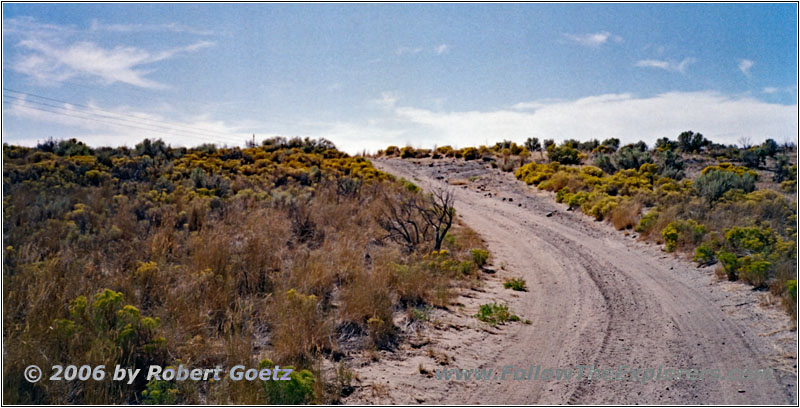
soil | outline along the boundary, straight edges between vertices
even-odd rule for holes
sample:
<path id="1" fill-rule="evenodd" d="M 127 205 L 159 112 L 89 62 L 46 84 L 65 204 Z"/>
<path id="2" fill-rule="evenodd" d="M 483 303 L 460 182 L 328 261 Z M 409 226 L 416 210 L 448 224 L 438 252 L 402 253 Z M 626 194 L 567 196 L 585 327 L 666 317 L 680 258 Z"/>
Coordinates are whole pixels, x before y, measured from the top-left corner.
<path id="1" fill-rule="evenodd" d="M 396 350 L 367 353 L 355 362 L 355 391 L 343 401 L 350 404 L 706 404 L 797 404 L 797 327 L 769 294 L 739 283 L 718 280 L 711 267 L 699 268 L 684 255 L 665 253 L 660 246 L 640 241 L 634 233 L 622 232 L 555 202 L 553 194 L 536 190 L 481 161 L 377 159 L 372 163 L 382 170 L 407 179 L 425 189 L 448 187 L 455 192 L 458 217 L 483 237 L 491 254 L 491 271 L 482 287 L 462 289 L 454 308 L 431 310 L 428 323 L 413 330 Z M 436 380 L 435 369 L 493 368 L 497 372 L 507 365 L 527 369 L 532 365 L 554 368 L 593 366 L 597 369 L 642 368 L 719 369 L 721 373 L 740 368 L 773 369 L 774 379 L 749 381 L 719 380 L 622 381 L 588 380 L 514 381 Z M 524 321 L 492 326 L 473 318 L 480 304 L 494 302 L 505 304 Z M 520 293 L 502 287 L 504 278 L 523 277 L 529 290 Z"/>

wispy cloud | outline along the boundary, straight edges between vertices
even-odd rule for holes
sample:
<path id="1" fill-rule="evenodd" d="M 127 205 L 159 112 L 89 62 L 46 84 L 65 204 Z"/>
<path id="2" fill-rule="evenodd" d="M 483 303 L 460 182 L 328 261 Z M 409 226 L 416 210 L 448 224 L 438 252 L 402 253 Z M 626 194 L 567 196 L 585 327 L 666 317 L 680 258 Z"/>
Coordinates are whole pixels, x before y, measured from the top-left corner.
<path id="1" fill-rule="evenodd" d="M 179 54 L 194 52 L 212 46 L 213 42 L 203 41 L 186 46 L 169 49 L 153 53 L 143 49 L 134 47 L 119 46 L 112 48 L 104 48 L 92 42 L 77 42 L 67 46 L 36 39 L 19 41 L 18 46 L 30 51 L 12 66 L 16 71 L 29 75 L 42 82 L 57 82 L 78 76 L 86 76 L 98 78 L 106 84 L 119 82 L 145 88 L 163 88 L 165 85 L 144 77 L 151 71 L 142 67 L 144 66 L 171 58 Z"/>
<path id="2" fill-rule="evenodd" d="M 606 43 L 610 40 L 616 42 L 622 42 L 622 37 L 610 33 L 606 31 L 601 32 L 584 34 L 563 34 L 566 38 L 574 42 L 585 46 L 598 47 Z"/>
<path id="3" fill-rule="evenodd" d="M 423 51 L 423 47 L 400 47 L 395 50 L 395 54 L 398 55 L 417 54 Z"/>
<path id="4" fill-rule="evenodd" d="M 380 98 L 372 100 L 371 102 L 385 108 L 389 109 L 394 108 L 399 98 L 398 94 L 395 92 L 382 92 Z"/>
<path id="5" fill-rule="evenodd" d="M 650 59 L 637 61 L 635 65 L 636 67 L 655 68 L 670 71 L 676 72 L 685 73 L 688 66 L 697 60 L 693 58 L 686 58 L 679 62 L 660 60 L 656 60 Z"/>
<path id="6" fill-rule="evenodd" d="M 765 87 L 764 89 L 763 87 L 763 92 L 769 94 L 774 94 L 780 91 L 779 90 L 777 87 Z"/>
<path id="7" fill-rule="evenodd" d="M 448 45 L 443 43 L 436 47 L 435 47 L 434 51 L 435 51 L 437 55 L 441 55 L 448 51 L 449 48 Z"/>
<path id="8" fill-rule="evenodd" d="M 89 31 L 99 31 L 125 33 L 148 32 L 159 32 L 182 33 L 207 36 L 215 34 L 214 31 L 196 28 L 176 23 L 156 24 L 114 24 L 104 23 L 94 18 L 90 24 Z"/>
<path id="9" fill-rule="evenodd" d="M 750 69 L 753 67 L 755 63 L 751 60 L 745 59 L 741 59 L 738 65 L 739 70 L 746 76 L 750 77 Z"/>
<path id="10" fill-rule="evenodd" d="M 215 45 L 210 41 L 198 41 L 191 44 L 159 50 L 150 50 L 126 45 L 106 46 L 85 39 L 85 33 L 72 26 L 63 26 L 42 23 L 30 17 L 18 17 L 4 21 L 3 33 L 16 41 L 14 46 L 17 53 L 7 60 L 13 70 L 31 77 L 41 84 L 54 84 L 75 77 L 88 77 L 106 84 L 123 83 L 144 88 L 163 88 L 167 86 L 146 77 L 154 69 L 147 66 L 183 54 L 193 53 Z M 112 29 L 123 29 L 123 26 L 113 26 Z"/>

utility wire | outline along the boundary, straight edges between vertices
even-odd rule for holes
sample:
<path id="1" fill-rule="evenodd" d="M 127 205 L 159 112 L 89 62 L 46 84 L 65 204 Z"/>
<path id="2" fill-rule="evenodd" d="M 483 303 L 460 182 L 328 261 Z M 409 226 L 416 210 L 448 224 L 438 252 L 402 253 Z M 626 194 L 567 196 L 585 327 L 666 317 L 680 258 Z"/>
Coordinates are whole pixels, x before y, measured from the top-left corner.
<path id="1" fill-rule="evenodd" d="M 200 134 L 191 131 L 178 128 L 170 128 L 145 122 L 140 120 L 138 121 L 90 112 L 88 112 L 78 109 L 68 108 L 61 105 L 55 105 L 19 97 L 15 95 L 4 95 L 3 98 L 14 98 L 16 102 L 25 102 L 23 103 L 17 103 L 16 106 L 26 106 L 30 103 L 50 108 L 54 108 L 68 112 L 77 113 L 94 116 L 103 119 L 109 119 L 113 121 L 117 121 L 126 122 L 141 126 L 149 126 L 146 130 L 157 131 L 164 131 L 173 133 L 177 131 L 186 136 L 198 137 L 213 140 L 225 140 L 233 143 L 235 141 L 228 136 L 208 134 Z M 9 99 L 5 101 L 11 102 Z"/>
<path id="2" fill-rule="evenodd" d="M 117 116 L 132 118 L 138 121 L 144 120 L 154 122 L 161 123 L 178 130 L 189 130 L 193 132 L 200 132 L 209 136 L 225 138 L 231 136 L 217 132 L 185 125 L 178 125 L 168 122 L 155 119 L 143 118 L 132 115 L 128 115 L 101 109 L 89 106 L 71 102 L 39 95 L 15 90 L 7 88 L 2 89 L 6 91 L 41 99 L 75 106 L 100 112 L 108 113 Z M 15 95 L 7 95 L 10 96 L 17 96 Z"/>
<path id="3" fill-rule="evenodd" d="M 180 134 L 168 131 L 158 130 L 133 125 L 125 124 L 76 115 L 71 114 L 24 104 L 8 100 L 4 100 L 4 102 L 8 103 L 12 106 L 27 109 L 31 109 L 63 116 L 71 117 L 88 121 L 102 123 L 118 127 L 144 130 L 152 132 L 158 132 L 174 136 L 183 137 L 204 137 L 197 135 Z M 205 138 L 207 140 L 218 142 L 221 140 L 209 138 Z"/>

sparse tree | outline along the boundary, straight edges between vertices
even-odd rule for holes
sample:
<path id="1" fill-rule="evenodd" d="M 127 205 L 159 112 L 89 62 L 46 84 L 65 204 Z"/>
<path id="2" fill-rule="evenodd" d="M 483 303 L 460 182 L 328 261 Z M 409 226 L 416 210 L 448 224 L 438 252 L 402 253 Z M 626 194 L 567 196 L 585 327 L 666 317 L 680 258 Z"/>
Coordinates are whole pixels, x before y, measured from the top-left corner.
<path id="1" fill-rule="evenodd" d="M 531 137 L 533 138 L 528 138 L 525 143 L 525 147 L 531 152 L 541 151 L 542 147 L 538 138 L 536 137 Z"/>
<path id="2" fill-rule="evenodd" d="M 612 152 L 617 150 L 619 148 L 620 144 L 620 140 L 617 138 L 611 138 L 604 140 L 600 145 L 604 146 L 612 151 Z"/>
<path id="3" fill-rule="evenodd" d="M 431 194 L 424 196 L 422 194 L 403 191 L 395 191 L 392 196 L 385 192 L 384 208 L 376 222 L 389 234 L 385 237 L 404 246 L 411 253 L 421 244 L 432 239 L 434 243 L 433 247 L 436 251 L 440 250 L 444 238 L 451 227 L 455 217 L 454 196 L 451 191 L 444 189 L 435 189 Z M 396 196 L 401 194 L 405 197 Z"/>
<path id="4" fill-rule="evenodd" d="M 398 190 L 390 192 L 384 192 L 384 204 L 377 219 L 377 223 L 389 234 L 385 237 L 397 243 L 405 246 L 408 252 L 412 252 L 424 241 L 428 231 L 429 225 L 421 216 L 419 209 L 422 205 L 419 201 L 421 199 L 419 194 Z"/>
<path id="5" fill-rule="evenodd" d="M 455 200 L 453 192 L 449 190 L 440 188 L 433 191 L 426 199 L 423 207 L 419 207 L 418 210 L 434 234 L 434 250 L 439 251 L 445 236 L 449 230 L 455 217 L 455 209 L 453 205 Z"/>
<path id="6" fill-rule="evenodd" d="M 689 153 L 697 153 L 701 151 L 701 149 L 709 145 L 711 143 L 700 133 L 696 133 L 690 130 L 681 133 L 678 137 L 678 145 L 681 151 Z"/>
<path id="7" fill-rule="evenodd" d="M 738 139 L 738 145 L 741 149 L 745 149 L 746 150 L 751 148 L 752 146 L 751 138 L 748 136 L 743 136 Z"/>

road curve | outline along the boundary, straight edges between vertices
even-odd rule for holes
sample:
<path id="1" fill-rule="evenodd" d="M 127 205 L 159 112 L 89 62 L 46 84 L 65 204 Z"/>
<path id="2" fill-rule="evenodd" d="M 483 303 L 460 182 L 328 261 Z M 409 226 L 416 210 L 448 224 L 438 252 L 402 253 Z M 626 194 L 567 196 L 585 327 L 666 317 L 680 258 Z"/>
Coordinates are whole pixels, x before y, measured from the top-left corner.
<path id="1" fill-rule="evenodd" d="M 760 307 L 753 300 L 757 294 L 742 290 L 732 292 L 708 276 L 710 272 L 628 237 L 579 213 L 568 212 L 547 193 L 538 192 L 515 180 L 510 174 L 492 170 L 480 162 L 412 160 L 373 160 L 377 168 L 410 180 L 426 189 L 447 186 L 455 191 L 457 214 L 486 240 L 494 258 L 528 281 L 529 291 L 521 295 L 516 310 L 533 324 L 523 326 L 500 352 L 486 356 L 483 367 L 519 366 L 564 367 L 593 366 L 597 368 L 688 368 L 703 369 L 774 368 L 774 379 L 755 381 L 623 381 L 499 381 L 467 387 L 449 395 L 432 396 L 427 400 L 445 403 L 572 404 L 797 404 L 797 356 L 776 347 L 776 331 L 796 341 L 796 332 L 786 328 L 785 317 L 731 310 Z"/>

